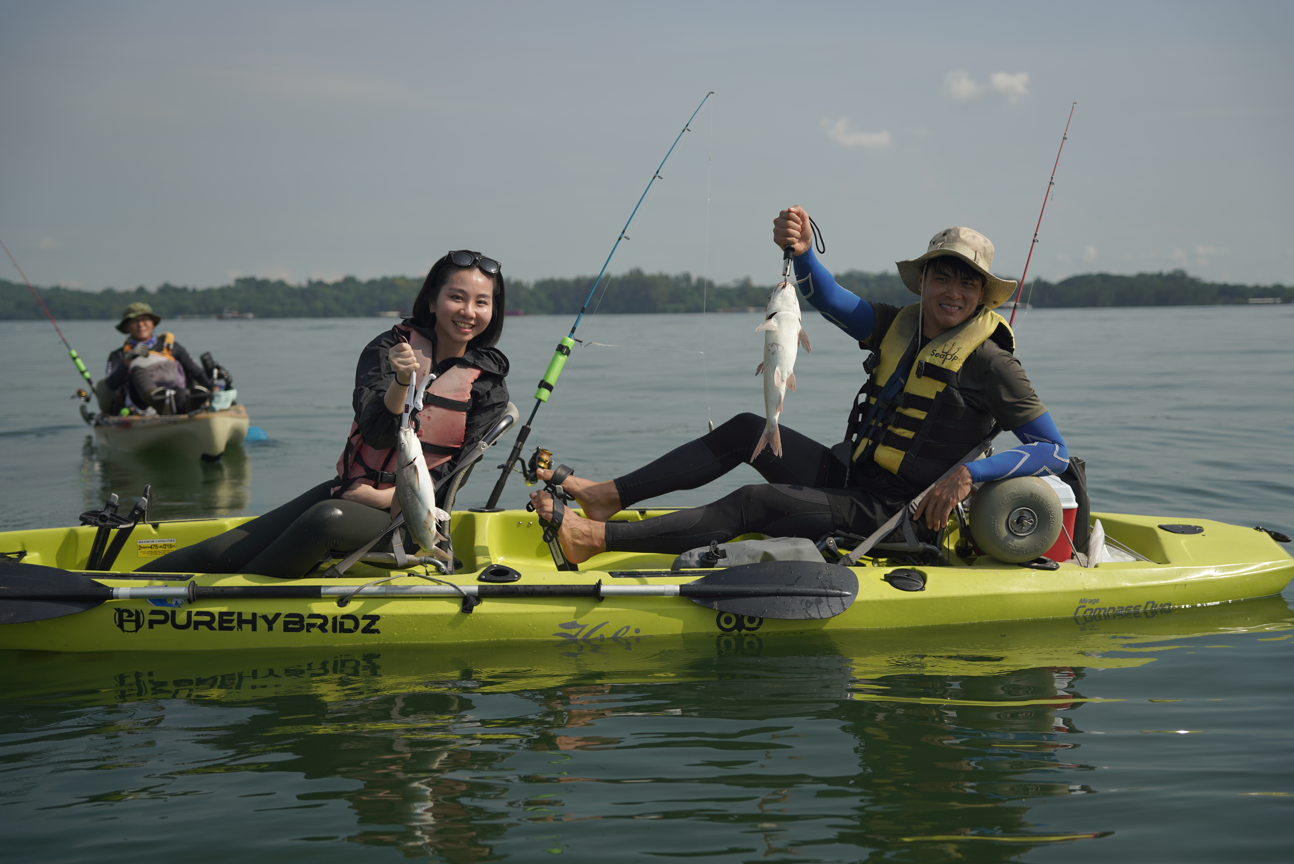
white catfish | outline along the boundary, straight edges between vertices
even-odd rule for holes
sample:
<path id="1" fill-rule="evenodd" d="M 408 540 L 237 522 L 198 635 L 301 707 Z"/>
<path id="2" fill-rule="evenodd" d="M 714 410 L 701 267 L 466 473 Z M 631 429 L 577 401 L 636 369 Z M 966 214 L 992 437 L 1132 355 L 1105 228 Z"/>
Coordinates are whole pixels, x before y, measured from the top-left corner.
<path id="1" fill-rule="evenodd" d="M 435 376 L 430 374 L 418 388 L 416 372 L 411 379 L 403 410 L 397 445 L 396 496 L 405 519 L 405 524 L 422 549 L 436 552 L 436 541 L 446 539 L 437 531 L 437 523 L 449 520 L 450 515 L 436 505 L 435 490 L 425 460 L 421 444 L 411 424 L 412 415 L 421 410 L 423 393 Z"/>
<path id="2" fill-rule="evenodd" d="M 801 325 L 801 315 L 794 281 L 784 280 L 773 289 L 768 302 L 765 319 L 755 330 L 765 332 L 764 359 L 755 372 L 764 375 L 764 395 L 767 423 L 750 459 L 752 463 L 765 446 L 770 446 L 774 455 L 780 457 L 782 450 L 778 419 L 782 411 L 784 395 L 787 389 L 796 390 L 794 367 L 797 354 L 797 345 L 803 345 L 807 353 L 812 351 L 810 342 Z"/>

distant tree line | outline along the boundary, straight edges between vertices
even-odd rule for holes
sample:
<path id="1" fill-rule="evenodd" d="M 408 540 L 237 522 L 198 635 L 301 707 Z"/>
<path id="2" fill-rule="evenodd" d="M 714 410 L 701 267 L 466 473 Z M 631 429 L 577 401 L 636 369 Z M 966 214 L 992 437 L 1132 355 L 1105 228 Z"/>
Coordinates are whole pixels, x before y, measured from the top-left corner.
<path id="1" fill-rule="evenodd" d="M 163 317 L 211 317 L 232 310 L 262 318 L 373 317 L 384 311 L 407 315 L 422 283 L 422 278 L 384 277 L 362 281 L 350 276 L 336 282 L 313 281 L 295 286 L 282 281 L 243 277 L 226 286 L 201 289 L 165 284 L 150 292 L 146 289 L 89 291 L 56 287 L 37 289 L 55 319 L 117 319 L 129 302 L 146 301 Z M 1136 306 L 1227 305 L 1246 304 L 1251 297 L 1279 298 L 1284 303 L 1294 302 L 1294 288 L 1277 285 L 1254 286 L 1208 283 L 1177 270 L 1128 276 L 1105 274 L 1080 274 L 1056 283 L 1038 280 L 1025 287 L 1024 298 L 1036 308 Z M 638 269 L 602 280 L 588 308 L 603 313 L 689 313 L 764 306 L 772 285 L 754 285 L 748 278 L 732 284 L 716 285 L 688 274 L 647 274 Z M 593 283 L 593 276 L 508 282 L 507 308 L 530 314 L 577 314 Z M 841 286 L 870 301 L 903 305 L 914 299 L 896 275 L 849 271 L 834 275 Z M 0 279 L 0 320 L 40 319 L 43 314 L 25 285 Z"/>

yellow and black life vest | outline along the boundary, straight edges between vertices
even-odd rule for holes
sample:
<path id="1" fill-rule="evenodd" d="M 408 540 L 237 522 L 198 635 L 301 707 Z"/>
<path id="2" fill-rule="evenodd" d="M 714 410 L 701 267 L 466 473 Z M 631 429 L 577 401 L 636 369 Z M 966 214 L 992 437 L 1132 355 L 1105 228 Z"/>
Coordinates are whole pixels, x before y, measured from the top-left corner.
<path id="1" fill-rule="evenodd" d="M 173 334 L 169 332 L 165 332 L 157 335 L 161 343 L 161 350 L 156 350 L 156 345 L 149 351 L 150 355 L 160 355 L 174 360 L 173 349 L 175 342 L 175 338 Z M 123 355 L 129 353 L 133 347 L 131 340 L 129 338 L 122 347 Z"/>
<path id="2" fill-rule="evenodd" d="M 988 413 L 966 405 L 958 385 L 960 370 L 973 352 L 989 339 L 1014 354 L 1014 335 L 1006 320 L 995 312 L 983 309 L 966 321 L 919 347 L 900 392 L 876 405 L 918 335 L 919 303 L 902 308 L 883 338 L 870 368 L 871 376 L 862 389 L 850 419 L 849 437 L 854 463 L 869 457 L 885 470 L 920 487 L 927 486 L 988 435 L 994 420 Z"/>

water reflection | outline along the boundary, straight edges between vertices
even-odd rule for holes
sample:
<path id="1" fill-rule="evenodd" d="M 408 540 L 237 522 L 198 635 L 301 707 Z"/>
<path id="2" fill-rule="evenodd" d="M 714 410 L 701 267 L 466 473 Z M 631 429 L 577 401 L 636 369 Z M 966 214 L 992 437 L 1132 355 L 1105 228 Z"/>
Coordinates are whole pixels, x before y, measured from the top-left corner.
<path id="1" fill-rule="evenodd" d="M 418 650 L 75 656 L 21 653 L 1 660 L 10 670 L 5 728 L 46 741 L 40 733 L 75 728 L 74 715 L 152 714 L 133 726 L 138 766 L 177 809 L 189 806 L 167 788 L 184 780 L 232 809 L 220 815 L 233 820 L 267 809 L 296 814 L 290 831 L 464 862 L 563 850 L 612 855 L 617 847 L 655 856 L 797 855 L 818 861 L 913 855 L 925 860 L 1013 861 L 1034 846 L 1096 838 L 1110 828 L 1073 809 L 1037 811 L 1039 803 L 1101 792 L 1091 760 L 1083 757 L 1084 716 L 1103 695 L 1092 670 L 1134 670 L 1175 647 L 1170 640 L 1291 628 L 1290 609 L 1279 597 L 1085 629 L 1055 621 L 806 638 L 661 640 L 655 643 L 464 645 Z M 110 783 L 120 753 L 69 767 Z M 255 801 L 219 793 L 249 771 L 259 777 Z M 188 738 L 189 750 L 139 748 L 178 730 Z M 9 753 L 11 766 L 57 757 Z M 308 808 L 335 804 L 325 825 Z M 300 792 L 300 779 L 325 786 L 326 790 Z M 36 798 L 34 806 L 64 806 L 64 800 Z"/>
<path id="2" fill-rule="evenodd" d="M 214 517 L 239 514 L 247 509 L 251 494 L 252 465 L 244 449 L 237 446 L 229 447 L 218 462 L 208 462 L 187 458 L 171 453 L 129 453 L 98 445 L 92 435 L 87 435 L 83 444 L 80 474 L 84 509 L 99 509 L 110 494 L 115 493 L 124 505 L 141 495 L 145 484 L 153 486 L 153 518 L 185 518 Z"/>

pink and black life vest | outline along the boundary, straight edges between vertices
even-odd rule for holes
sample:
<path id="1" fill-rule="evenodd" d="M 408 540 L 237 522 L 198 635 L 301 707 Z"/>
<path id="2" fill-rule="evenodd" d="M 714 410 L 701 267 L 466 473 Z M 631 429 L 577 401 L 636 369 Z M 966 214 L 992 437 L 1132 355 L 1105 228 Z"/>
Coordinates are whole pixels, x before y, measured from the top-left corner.
<path id="1" fill-rule="evenodd" d="M 451 367 L 433 381 L 424 395 L 424 407 L 415 417 L 414 424 L 416 433 L 423 446 L 424 457 L 429 469 L 444 464 L 460 452 L 465 440 L 467 413 L 471 407 L 471 390 L 482 369 L 461 363 Z M 337 464 L 337 473 L 342 483 L 332 491 L 333 497 L 339 497 L 351 487 L 358 484 L 372 486 L 378 490 L 390 488 L 395 484 L 395 448 L 377 449 L 365 443 L 354 420 L 344 450 Z M 397 325 L 396 330 L 407 337 L 419 360 L 418 379 L 422 380 L 430 373 L 434 358 L 434 345 L 419 332 L 403 325 Z"/>

